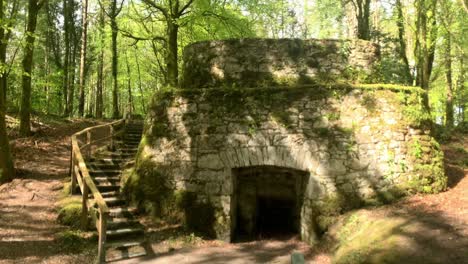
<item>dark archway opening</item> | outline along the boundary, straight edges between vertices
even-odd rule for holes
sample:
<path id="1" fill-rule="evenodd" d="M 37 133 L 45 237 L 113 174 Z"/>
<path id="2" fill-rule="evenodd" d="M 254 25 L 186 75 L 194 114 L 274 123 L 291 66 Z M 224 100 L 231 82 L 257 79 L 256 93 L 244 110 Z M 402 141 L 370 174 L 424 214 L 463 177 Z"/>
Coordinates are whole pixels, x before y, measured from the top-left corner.
<path id="1" fill-rule="evenodd" d="M 255 166 L 251 167 L 238 168 L 233 170 L 235 185 L 234 196 L 235 200 L 234 227 L 233 241 L 249 241 L 267 238 L 282 239 L 289 238 L 295 235 L 299 232 L 300 220 L 300 213 L 302 205 L 305 182 L 307 178 L 307 172 L 282 167 L 270 166 Z"/>

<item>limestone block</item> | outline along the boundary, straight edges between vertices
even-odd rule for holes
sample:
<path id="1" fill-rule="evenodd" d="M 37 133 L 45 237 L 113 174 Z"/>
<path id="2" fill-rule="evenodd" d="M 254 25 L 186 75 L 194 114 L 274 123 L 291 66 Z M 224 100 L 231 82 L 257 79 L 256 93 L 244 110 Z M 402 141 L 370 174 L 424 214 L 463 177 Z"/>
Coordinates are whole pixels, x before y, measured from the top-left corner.
<path id="1" fill-rule="evenodd" d="M 197 166 L 202 169 L 208 169 L 219 170 L 224 168 L 224 165 L 220 158 L 218 154 L 205 154 L 207 155 L 203 155 L 198 158 Z"/>

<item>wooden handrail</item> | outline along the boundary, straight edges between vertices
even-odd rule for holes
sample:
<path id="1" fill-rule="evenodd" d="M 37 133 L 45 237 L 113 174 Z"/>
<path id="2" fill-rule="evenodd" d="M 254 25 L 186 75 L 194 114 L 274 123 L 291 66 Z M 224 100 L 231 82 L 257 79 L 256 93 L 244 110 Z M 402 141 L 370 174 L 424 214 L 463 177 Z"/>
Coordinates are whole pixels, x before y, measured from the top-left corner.
<path id="1" fill-rule="evenodd" d="M 90 175 L 83 154 L 84 152 L 89 158 L 92 154 L 94 144 L 95 145 L 106 140 L 110 140 L 110 147 L 114 149 L 114 137 L 122 133 L 126 121 L 125 119 L 121 119 L 107 124 L 99 125 L 87 128 L 76 133 L 71 138 L 71 163 L 70 167 L 71 181 L 71 193 L 75 190 L 77 182 L 82 194 L 82 208 L 81 221 L 82 229 L 87 230 L 89 208 L 90 209 L 96 204 L 98 208 L 99 218 L 93 217 L 99 235 L 98 250 L 98 258 L 100 262 L 104 262 L 105 258 L 105 246 L 107 225 L 107 221 L 110 211 L 105 201 Z M 93 140 L 92 136 L 92 132 L 104 128 L 109 128 L 109 135 L 102 137 Z M 86 143 L 80 146 L 78 138 L 86 134 Z M 94 201 L 94 203 L 89 203 L 89 194 L 91 194 Z M 115 129 L 115 126 L 123 125 L 121 129 Z"/>

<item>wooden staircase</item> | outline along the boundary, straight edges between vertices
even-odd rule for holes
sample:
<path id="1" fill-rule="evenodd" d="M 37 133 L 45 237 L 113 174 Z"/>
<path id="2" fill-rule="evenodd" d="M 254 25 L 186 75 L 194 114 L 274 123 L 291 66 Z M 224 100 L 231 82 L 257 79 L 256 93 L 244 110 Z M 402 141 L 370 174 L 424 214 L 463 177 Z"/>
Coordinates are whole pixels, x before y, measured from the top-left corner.
<path id="1" fill-rule="evenodd" d="M 82 194 L 88 198 L 83 199 L 87 206 L 82 206 L 86 213 L 90 212 L 93 219 L 95 220 L 99 235 L 99 248 L 98 257 L 100 262 L 107 262 L 143 256 L 149 254 L 150 248 L 145 241 L 144 227 L 140 224 L 135 216 L 135 208 L 129 207 L 120 192 L 121 186 L 121 174 L 123 169 L 133 164 L 134 160 L 142 134 L 143 126 L 142 121 L 131 121 L 125 120 L 121 123 L 117 123 L 107 129 L 111 133 L 95 141 L 105 141 L 100 139 L 108 137 L 109 144 L 96 147 L 95 151 L 85 149 L 88 155 L 83 159 L 87 172 L 72 173 L 72 185 L 75 180 L 79 183 Z M 84 144 L 85 148 L 92 148 L 93 143 L 92 136 L 87 132 L 87 144 Z M 86 185 L 94 185 L 94 192 L 86 192 Z M 72 158 L 72 167 L 76 167 L 76 160 Z M 88 175 L 92 182 L 84 179 L 83 175 Z M 92 212 L 99 212 L 99 217 L 95 216 Z M 97 200 L 102 197 L 101 205 Z M 102 126 L 96 126 L 103 131 Z M 78 150 L 83 151 L 83 146 Z M 93 199 L 96 203 L 90 203 Z M 90 184 L 80 184 L 84 182 Z"/>

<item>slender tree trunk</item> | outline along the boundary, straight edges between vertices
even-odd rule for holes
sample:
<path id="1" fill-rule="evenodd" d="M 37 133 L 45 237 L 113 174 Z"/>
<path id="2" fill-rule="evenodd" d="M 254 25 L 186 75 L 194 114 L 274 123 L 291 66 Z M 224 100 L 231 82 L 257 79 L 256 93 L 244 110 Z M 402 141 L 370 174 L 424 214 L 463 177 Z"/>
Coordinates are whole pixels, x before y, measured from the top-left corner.
<path id="1" fill-rule="evenodd" d="M 31 132 L 30 122 L 31 102 L 31 77 L 33 66 L 34 45 L 35 39 L 35 33 L 37 22 L 37 16 L 40 8 L 43 2 L 38 3 L 38 0 L 29 0 L 28 7 L 28 15 L 26 31 L 26 42 L 23 54 L 24 56 L 22 63 L 23 68 L 22 81 L 22 97 L 20 111 L 20 129 L 19 131 L 21 136 L 29 136 Z"/>
<path id="2" fill-rule="evenodd" d="M 104 25 L 105 27 L 104 20 L 104 12 L 101 6 L 101 9 L 99 17 L 99 23 L 100 29 L 99 27 L 100 35 L 100 48 L 98 60 L 98 70 L 96 98 L 96 117 L 98 118 L 102 118 L 103 110 L 103 78 L 104 56 Z"/>
<path id="3" fill-rule="evenodd" d="M 435 15 L 436 9 L 436 0 L 417 0 L 416 5 L 417 12 L 416 25 L 416 35 L 415 56 L 417 61 L 416 65 L 417 69 L 417 80 L 416 84 L 427 92 L 422 95 L 423 105 L 429 110 L 430 108 L 428 95 L 430 82 L 430 78 L 432 71 L 433 63 L 435 56 L 435 43 L 437 36 L 436 31 L 437 31 Z M 428 18 L 428 10 L 432 12 L 432 16 Z"/>
<path id="4" fill-rule="evenodd" d="M 139 84 L 139 89 L 141 96 L 142 109 L 144 114 L 146 115 L 146 109 L 144 95 L 142 87 L 142 83 L 141 76 L 140 67 L 138 57 L 136 51 L 135 54 L 135 59 L 137 67 L 138 78 Z M 135 45 L 135 52 L 136 50 L 137 49 Z"/>
<path id="5" fill-rule="evenodd" d="M 457 85 L 456 90 L 461 92 L 465 90 L 465 78 L 466 70 L 464 62 L 465 61 L 463 56 L 461 56 L 459 60 L 459 66 L 460 72 L 458 76 Z M 468 100 L 465 100 L 467 99 L 462 97 L 458 99 L 458 106 L 460 110 L 459 117 L 458 116 L 459 123 L 463 123 L 467 121 L 467 119 L 465 115 L 466 113 L 466 108 L 468 104 Z"/>
<path id="6" fill-rule="evenodd" d="M 405 66 L 405 71 L 404 75 L 406 84 L 412 84 L 413 81 L 410 67 L 408 58 L 406 54 L 407 48 L 405 34 L 405 28 L 404 21 L 403 8 L 401 2 L 401 0 L 396 0 L 397 20 L 398 34 L 399 38 L 400 50 L 399 48 L 400 58 L 402 59 Z"/>
<path id="7" fill-rule="evenodd" d="M 46 95 L 46 113 L 49 114 L 50 108 L 50 94 L 49 75 L 50 70 L 49 63 L 49 32 L 47 29 L 47 38 L 45 43 L 44 52 L 45 53 L 44 58 L 44 65 L 45 83 L 44 88 Z"/>
<path id="8" fill-rule="evenodd" d="M 118 90 L 118 81 L 117 77 L 118 65 L 117 42 L 117 38 L 118 32 L 117 24 L 115 20 L 115 18 L 114 18 L 112 19 L 111 20 L 111 27 L 112 31 L 111 35 L 112 43 L 112 75 L 113 79 L 112 83 L 113 87 L 112 93 L 113 111 L 112 117 L 115 119 L 119 117 L 120 115 L 119 109 Z"/>
<path id="9" fill-rule="evenodd" d="M 7 77 L 4 71 L 0 76 L 0 143 L 0 184 L 10 180 L 15 177 L 15 173 L 13 161 L 11 153 L 10 146 L 6 129 L 5 114 L 6 109 L 5 100 L 5 92 L 7 88 Z M 2 66 L 6 64 L 6 48 L 8 39 L 5 38 L 6 34 L 5 29 L 2 24 L 0 28 L 0 40 L 2 40 L 0 47 L 0 62 Z M 5 17 L 4 12 L 4 0 L 0 0 L 0 21 L 3 21 Z"/>
<path id="10" fill-rule="evenodd" d="M 71 54 L 70 37 L 71 32 L 70 25 L 71 13 L 70 11 L 69 0 L 63 0 L 63 5 L 64 27 L 64 36 L 65 52 L 64 56 L 63 75 L 63 84 L 62 88 L 63 98 L 63 112 L 64 116 L 69 116 L 71 111 L 69 104 L 68 94 L 69 92 L 69 63 Z"/>
<path id="11" fill-rule="evenodd" d="M 450 129 L 451 128 L 453 127 L 454 123 L 454 119 L 453 98 L 453 94 L 452 73 L 452 69 L 451 46 L 451 35 L 448 33 L 446 36 L 445 58 L 445 62 L 446 92 L 446 96 L 447 94 L 446 103 L 446 127 Z"/>
<path id="12" fill-rule="evenodd" d="M 167 78 L 169 86 L 178 87 L 178 31 L 179 27 L 172 19 L 168 19 L 167 24 L 167 32 L 168 36 L 167 47 L 168 52 L 167 57 L 167 72 L 168 78 Z"/>
<path id="13" fill-rule="evenodd" d="M 73 116 L 74 115 L 75 83 L 76 76 L 77 62 L 76 62 L 78 47 L 78 38 L 75 30 L 74 30 L 72 35 L 72 41 L 73 49 L 71 53 L 71 62 L 69 70 L 70 72 L 69 80 L 68 97 L 68 104 L 70 112 L 69 111 L 69 116 Z"/>
<path id="14" fill-rule="evenodd" d="M 7 50 L 10 38 L 11 38 L 13 21 L 14 20 L 18 10 L 18 0 L 13 1 L 10 16 L 11 17 L 5 18 L 5 12 L 4 8 L 6 8 L 5 3 L 10 2 L 2 0 L 1 16 L 0 21 L 10 21 L 4 24 L 1 22 L 0 35 L 0 64 L 5 67 L 0 73 L 0 85 L 3 92 L 0 95 L 3 99 L 6 104 L 7 100 L 8 83 L 7 81 L 8 77 L 8 73 L 6 69 L 6 58 Z"/>
<path id="15" fill-rule="evenodd" d="M 84 89 L 85 87 L 85 68 L 86 60 L 87 38 L 87 30 L 88 0 L 83 0 L 82 3 L 82 29 L 81 44 L 80 63 L 79 90 L 80 88 L 79 109 L 79 116 L 83 117 L 84 113 L 85 95 Z"/>
<path id="16" fill-rule="evenodd" d="M 134 110 L 133 98 L 132 94 L 131 83 L 131 74 L 129 62 L 128 58 L 128 54 L 129 53 L 125 52 L 126 61 L 127 75 L 127 80 L 128 98 L 128 113 L 126 114 L 133 114 Z"/>

